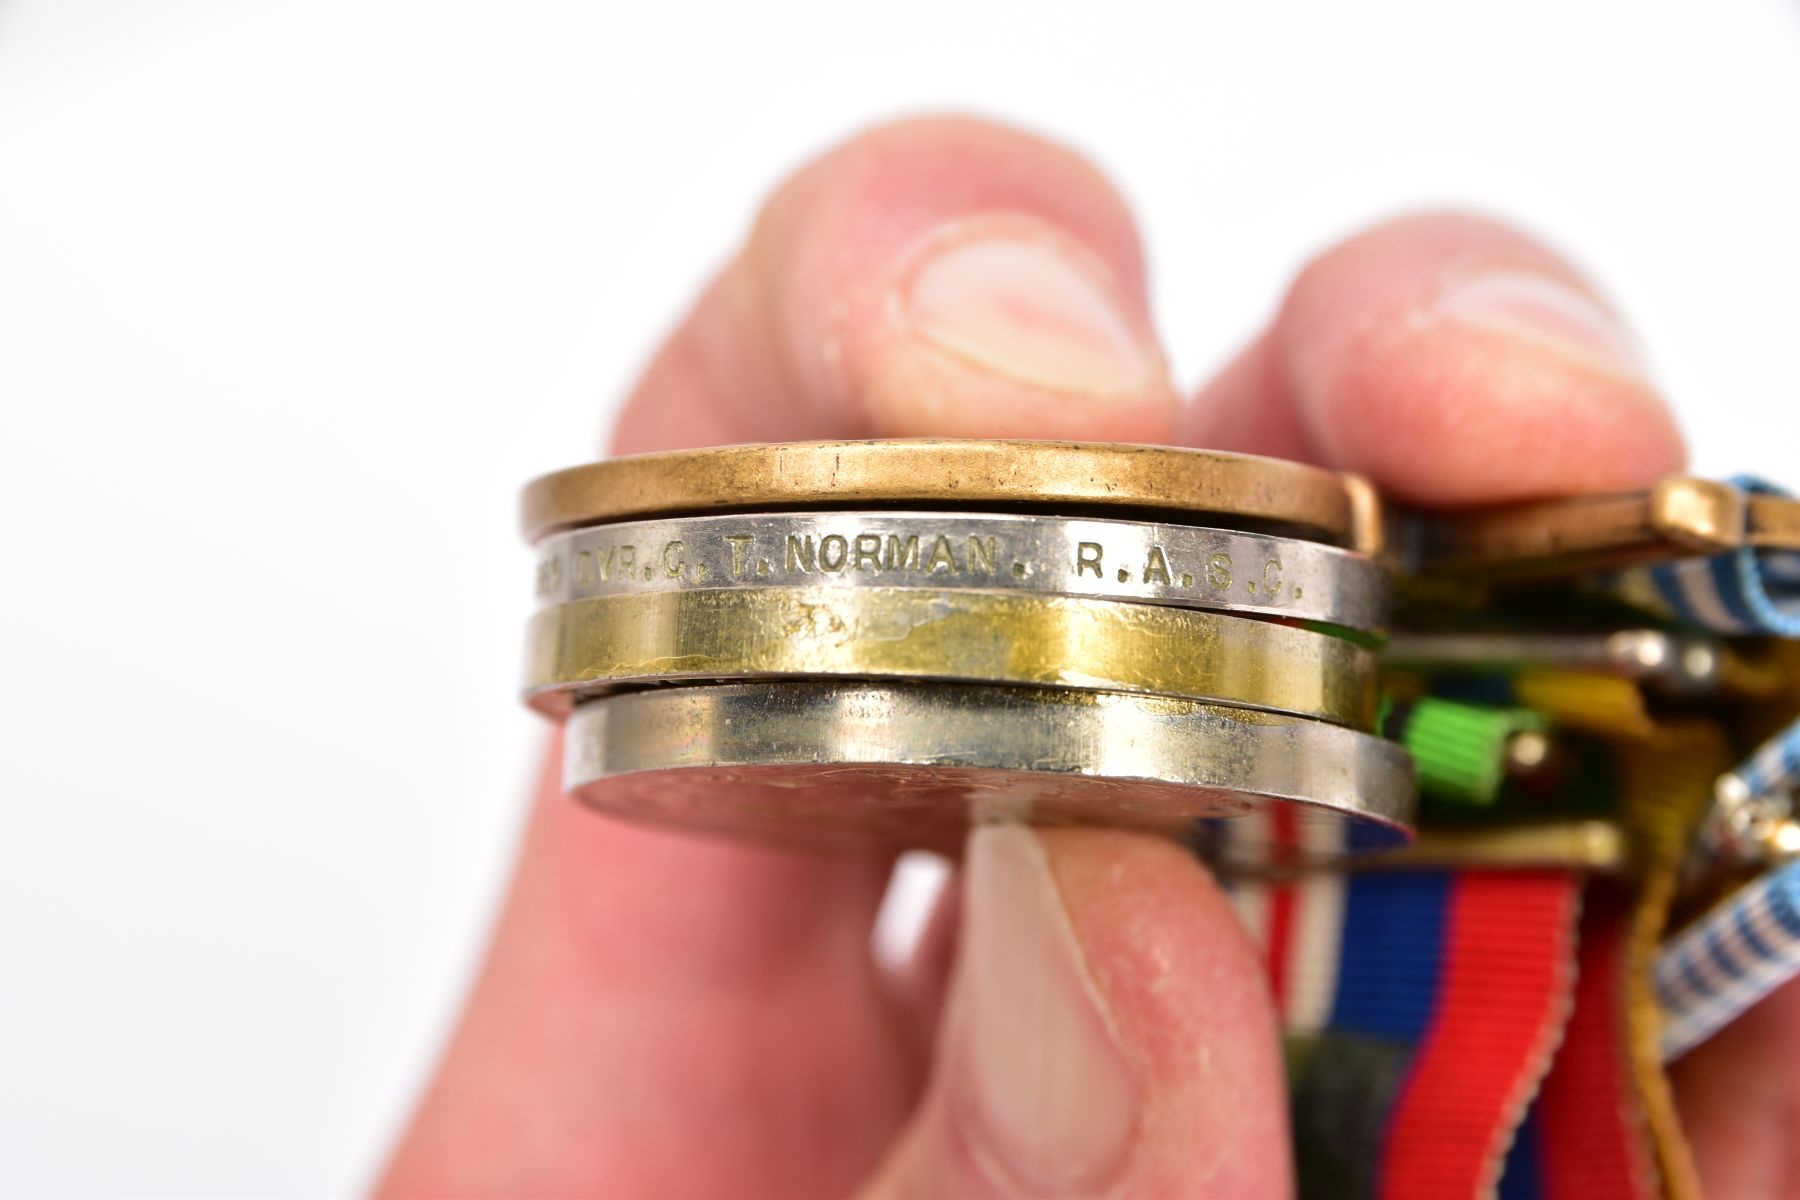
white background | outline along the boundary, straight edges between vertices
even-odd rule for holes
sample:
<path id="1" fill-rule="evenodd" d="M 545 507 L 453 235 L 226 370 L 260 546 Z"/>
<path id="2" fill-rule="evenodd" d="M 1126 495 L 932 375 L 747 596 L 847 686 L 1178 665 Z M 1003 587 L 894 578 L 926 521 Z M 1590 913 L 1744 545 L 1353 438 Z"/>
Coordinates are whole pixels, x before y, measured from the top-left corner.
<path id="1" fill-rule="evenodd" d="M 1160 321 L 1182 372 L 1196 380 L 1248 336 L 1307 254 L 1358 223 L 1416 204 L 1463 203 L 1515 217 L 1576 252 L 1634 316 L 1708 473 L 1749 469 L 1800 480 L 1800 6 L 1776 1 L 1200 4 L 736 4 L 162 3 L 15 0 L 0 5 L 0 1193 L 21 1194 L 335 1195 L 364 1186 L 453 1014 L 502 882 L 538 732 L 511 697 L 529 571 L 512 526 L 515 488 L 531 474 L 587 457 L 634 365 L 740 233 L 756 199 L 788 166 L 855 127 L 895 112 L 965 106 L 1063 134 L 1109 167 L 1138 204 L 1152 254 Z"/>

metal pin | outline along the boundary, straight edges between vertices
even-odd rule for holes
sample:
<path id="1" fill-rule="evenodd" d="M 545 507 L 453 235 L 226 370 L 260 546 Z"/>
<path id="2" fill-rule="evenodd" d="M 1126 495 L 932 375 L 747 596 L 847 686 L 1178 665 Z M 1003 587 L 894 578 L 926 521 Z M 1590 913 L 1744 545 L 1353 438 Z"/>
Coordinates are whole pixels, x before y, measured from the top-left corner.
<path id="1" fill-rule="evenodd" d="M 1553 870 L 1621 877 L 1631 870 L 1633 859 L 1631 838 L 1619 823 L 1604 820 L 1588 819 L 1534 822 L 1463 830 L 1423 830 L 1414 844 L 1343 861 L 1268 869 L 1253 863 L 1242 867 L 1224 863 L 1224 872 L 1235 877 L 1283 878 L 1314 869 L 1349 871 L 1421 869 L 1434 870 Z"/>
<path id="2" fill-rule="evenodd" d="M 1800 550 L 1800 500 L 1745 491 L 1731 484 L 1689 477 L 1673 477 L 1647 491 L 1512 505 L 1458 514 L 1409 514 L 1403 518 L 1401 544 L 1406 565 L 1422 573 L 1493 578 L 1531 578 L 1571 574 L 1669 558 L 1713 554 L 1739 548 Z"/>
<path id="3" fill-rule="evenodd" d="M 1544 667 L 1606 674 L 1646 683 L 1667 691 L 1687 693 L 1716 691 L 1724 679 L 1731 656 L 1716 639 L 1644 629 L 1601 633 L 1425 633 L 1407 632 L 1394 635 L 1383 650 L 1382 661 L 1385 666 L 1442 672 L 1505 673 Z"/>
<path id="4" fill-rule="evenodd" d="M 1696 861 L 1724 859 L 1741 863 L 1783 862 L 1800 852 L 1800 826 L 1796 826 L 1796 787 L 1800 785 L 1800 722 L 1796 722 L 1762 745 L 1738 767 L 1720 777 L 1715 784 L 1713 805 L 1701 828 L 1696 845 Z"/>

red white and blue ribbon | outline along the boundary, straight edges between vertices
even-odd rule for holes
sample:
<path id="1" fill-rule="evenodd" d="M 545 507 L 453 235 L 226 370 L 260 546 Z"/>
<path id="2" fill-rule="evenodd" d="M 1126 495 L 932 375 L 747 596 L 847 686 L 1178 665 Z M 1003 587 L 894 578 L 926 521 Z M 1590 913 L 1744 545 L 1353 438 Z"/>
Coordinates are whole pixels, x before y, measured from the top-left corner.
<path id="1" fill-rule="evenodd" d="M 1508 1149 L 1549 1064 L 1571 1006 L 1579 883 L 1564 872 L 1396 870 L 1302 872 L 1289 882 L 1234 882 L 1232 898 L 1269 966 L 1270 987 L 1288 1033 L 1299 1191 L 1304 1195 L 1424 1197 L 1485 1194 L 1498 1184 Z M 1303 827 L 1243 833 L 1288 845 L 1331 834 Z"/>

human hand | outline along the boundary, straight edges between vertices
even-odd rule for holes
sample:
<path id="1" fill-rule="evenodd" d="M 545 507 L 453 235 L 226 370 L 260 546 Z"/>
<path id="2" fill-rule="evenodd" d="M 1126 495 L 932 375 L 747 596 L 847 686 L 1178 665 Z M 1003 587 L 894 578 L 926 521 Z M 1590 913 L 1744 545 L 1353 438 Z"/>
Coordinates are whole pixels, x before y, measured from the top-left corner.
<path id="1" fill-rule="evenodd" d="M 792 853 L 632 827 L 583 810 L 561 797 L 552 745 L 505 913 L 457 1035 L 381 1187 L 394 1195 L 962 1195 L 967 1194 L 1282 1195 L 1292 1187 L 1278 1031 L 1259 961 L 1207 871 L 1173 843 L 1121 832 L 993 827 L 977 832 L 913 963 L 898 975 L 877 968 L 868 946 L 891 858 Z M 767 203 L 749 239 L 650 364 L 625 407 L 611 448 L 620 453 L 734 442 L 915 435 L 1068 438 L 1206 446 L 1291 457 L 1364 472 L 1399 499 L 1442 506 L 1644 485 L 1682 465 L 1682 441 L 1612 312 L 1569 265 L 1517 232 L 1469 216 L 1421 216 L 1383 225 L 1328 252 L 1303 271 L 1271 326 L 1190 402 L 1171 385 L 1149 316 L 1137 234 L 1121 199 L 1092 167 L 1062 148 L 985 122 L 935 118 L 872 130 L 801 170 Z"/>

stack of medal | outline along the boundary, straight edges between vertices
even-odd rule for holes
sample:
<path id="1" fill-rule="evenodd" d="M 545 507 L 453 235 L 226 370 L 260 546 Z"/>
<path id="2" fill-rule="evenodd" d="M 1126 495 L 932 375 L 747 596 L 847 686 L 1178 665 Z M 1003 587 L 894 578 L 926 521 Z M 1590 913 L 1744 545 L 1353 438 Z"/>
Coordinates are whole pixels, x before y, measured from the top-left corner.
<path id="1" fill-rule="evenodd" d="M 996 817 L 1133 826 L 1182 835 L 1198 821 L 1244 816 L 1276 835 L 1254 853 L 1288 862 L 1407 841 L 1415 795 L 1408 755 L 1378 734 L 1377 647 L 1388 625 L 1389 570 L 1354 547 L 1358 530 L 1375 529 L 1368 492 L 1342 476 L 1297 464 L 1191 450 L 1050 443 L 900 441 L 752 446 L 623 458 L 548 475 L 527 489 L 524 524 L 540 555 L 525 688 L 531 704 L 566 723 L 564 787 L 589 805 L 634 818 L 749 836 L 870 841 L 955 850 L 970 821 Z"/>
<path id="2" fill-rule="evenodd" d="M 565 787 L 588 804 L 631 817 L 753 837 L 848 838 L 953 850 L 972 819 L 1119 824 L 1188 836 L 1219 869 L 1265 959 L 1286 1027 L 1295 1147 L 1302 1196 L 1695 1196 L 1698 1191 L 1663 1067 L 1800 970 L 1800 843 L 1791 806 L 1800 760 L 1800 506 L 1757 485 L 1674 479 L 1647 493 L 1383 521 L 1379 501 L 1356 481 L 1298 465 L 1193 451 L 1038 443 L 895 442 L 739 448 L 618 460 L 548 476 L 527 490 L 525 528 L 541 551 L 526 680 L 529 700 L 566 724 Z M 1401 567 L 1401 605 L 1376 694 L 1373 656 L 1390 624 L 1384 561 Z M 1417 759 L 1420 837 L 1408 846 Z"/>
<path id="3" fill-rule="evenodd" d="M 1287 1029 L 1297 1158 L 1303 1195 L 1696 1196 L 1698 1188 L 1664 1075 L 1664 1062 L 1697 1045 L 1800 970 L 1800 871 L 1790 795 L 1800 772 L 1800 652 L 1800 575 L 1800 506 L 1746 480 L 1733 486 L 1676 478 L 1647 493 L 1400 520 L 1393 549 L 1405 568 L 1395 634 L 1384 651 L 1384 729 L 1416 757 L 1422 797 L 1417 845 L 1347 870 L 1238 879 L 1233 893 L 1265 952 Z"/>

